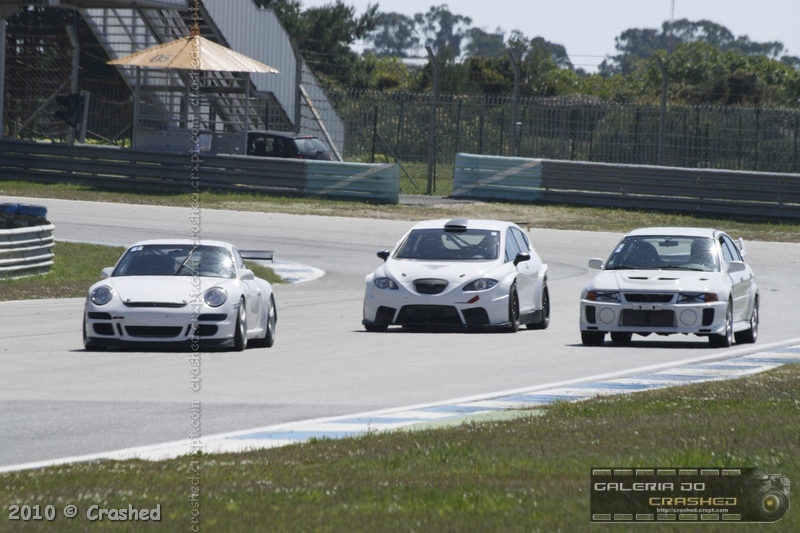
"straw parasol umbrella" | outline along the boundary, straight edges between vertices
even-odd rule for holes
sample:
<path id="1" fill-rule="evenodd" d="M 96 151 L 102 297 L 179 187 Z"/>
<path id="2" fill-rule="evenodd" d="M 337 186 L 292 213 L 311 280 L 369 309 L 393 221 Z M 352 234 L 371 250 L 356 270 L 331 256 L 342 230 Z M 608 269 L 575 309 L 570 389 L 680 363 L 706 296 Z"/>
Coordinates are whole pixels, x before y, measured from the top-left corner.
<path id="1" fill-rule="evenodd" d="M 189 36 L 165 43 L 107 62 L 110 65 L 137 67 L 137 72 L 135 89 L 136 93 L 134 113 L 134 124 L 138 122 L 139 78 L 139 68 L 174 69 L 196 71 L 240 72 L 245 74 L 245 144 L 249 114 L 249 93 L 250 73 L 280 73 L 277 69 L 200 36 L 199 26 L 195 24 L 191 27 Z"/>

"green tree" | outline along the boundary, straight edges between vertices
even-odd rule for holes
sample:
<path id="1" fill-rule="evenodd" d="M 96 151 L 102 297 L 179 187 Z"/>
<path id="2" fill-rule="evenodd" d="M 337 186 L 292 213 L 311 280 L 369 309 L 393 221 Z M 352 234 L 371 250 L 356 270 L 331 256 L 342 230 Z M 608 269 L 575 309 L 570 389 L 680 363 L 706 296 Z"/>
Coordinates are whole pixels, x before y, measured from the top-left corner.
<path id="1" fill-rule="evenodd" d="M 443 4 L 437 7 L 431 7 L 426 14 L 419 13 L 415 15 L 414 19 L 421 31 L 425 37 L 425 45 L 430 46 L 435 52 L 448 48 L 453 58 L 458 58 L 461 54 L 461 44 L 467 33 L 468 28 L 472 22 L 471 18 L 451 13 L 447 5 Z"/>
<path id="2" fill-rule="evenodd" d="M 392 12 L 393 13 L 379 13 L 376 18 L 375 29 L 365 39 L 373 43 L 374 47 L 364 52 L 380 56 L 390 56 L 404 58 L 414 56 L 419 53 L 420 41 L 416 31 L 416 24 L 413 19 L 404 15 Z"/>
<path id="3" fill-rule="evenodd" d="M 477 28 L 472 28 L 467 31 L 467 35 L 469 39 L 465 47 L 466 54 L 471 57 L 478 56 L 489 58 L 498 58 L 506 55 L 506 49 L 504 43 L 504 35 L 498 27 L 497 33 L 488 33 L 481 29 Z"/>

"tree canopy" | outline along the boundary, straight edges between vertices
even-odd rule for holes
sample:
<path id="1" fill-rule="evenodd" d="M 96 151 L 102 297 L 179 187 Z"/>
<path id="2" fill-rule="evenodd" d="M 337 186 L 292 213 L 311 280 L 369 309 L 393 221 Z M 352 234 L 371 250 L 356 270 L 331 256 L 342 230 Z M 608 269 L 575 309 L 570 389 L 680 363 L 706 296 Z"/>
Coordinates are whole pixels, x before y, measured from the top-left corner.
<path id="1" fill-rule="evenodd" d="M 473 26 L 470 18 L 451 12 L 447 4 L 433 6 L 426 12 L 408 16 L 398 13 L 383 13 L 373 4 L 360 17 L 341 0 L 336 0 L 325 6 L 304 10 L 301 0 L 253 0 L 257 5 L 274 10 L 306 60 L 323 83 L 346 88 L 385 90 L 429 90 L 433 77 L 424 46 L 432 47 L 441 71 L 441 91 L 457 93 L 512 94 L 514 84 L 513 58 L 522 74 L 520 93 L 525 96 L 584 95 L 623 102 L 658 99 L 661 89 L 661 73 L 655 57 L 661 57 L 669 82 L 668 96 L 671 102 L 692 104 L 798 106 L 800 102 L 800 58 L 786 55 L 784 45 L 778 41 L 754 42 L 745 35 L 736 36 L 728 28 L 708 20 L 692 21 L 685 19 L 664 22 L 660 28 L 629 28 L 615 39 L 616 54 L 605 59 L 593 75 L 575 68 L 565 47 L 538 36 L 527 36 L 518 31 L 504 32 L 501 28 L 491 31 Z M 405 61 L 411 58 L 423 58 L 422 68 L 415 68 Z M 354 51 L 356 42 L 368 43 L 361 54 Z"/>

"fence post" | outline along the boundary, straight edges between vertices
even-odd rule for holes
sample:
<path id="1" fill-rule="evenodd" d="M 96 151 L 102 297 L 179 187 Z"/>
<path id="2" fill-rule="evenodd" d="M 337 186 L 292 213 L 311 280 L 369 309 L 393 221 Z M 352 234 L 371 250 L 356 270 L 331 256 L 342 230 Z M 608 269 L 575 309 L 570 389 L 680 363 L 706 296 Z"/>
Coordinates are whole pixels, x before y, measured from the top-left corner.
<path id="1" fill-rule="evenodd" d="M 431 115 L 429 121 L 428 174 L 427 177 L 427 194 L 431 195 L 433 191 L 433 185 L 435 169 L 435 141 L 436 119 L 436 106 L 438 97 L 439 83 L 439 67 L 432 50 L 430 46 L 426 46 L 428 57 L 433 69 L 434 74 L 433 83 L 433 88 L 431 96 Z"/>
<path id="2" fill-rule="evenodd" d="M 514 71 L 514 93 L 511 114 L 511 122 L 510 145 L 509 156 L 515 156 L 517 120 L 516 121 L 518 103 L 519 101 L 519 81 L 521 76 L 519 66 L 516 58 L 511 48 L 508 48 L 507 52 L 512 64 Z"/>
<path id="3" fill-rule="evenodd" d="M 658 140 L 657 161 L 657 165 L 662 165 L 662 161 L 664 138 L 665 121 L 667 97 L 667 74 L 660 56 L 656 53 L 655 57 L 662 76 L 661 102 L 659 120 Z"/>

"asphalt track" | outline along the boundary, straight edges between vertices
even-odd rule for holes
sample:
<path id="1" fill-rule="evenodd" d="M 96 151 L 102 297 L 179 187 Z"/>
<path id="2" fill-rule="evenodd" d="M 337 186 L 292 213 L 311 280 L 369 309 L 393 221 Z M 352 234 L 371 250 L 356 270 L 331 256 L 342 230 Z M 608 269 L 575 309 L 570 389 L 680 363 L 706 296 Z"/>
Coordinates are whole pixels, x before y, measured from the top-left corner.
<path id="1" fill-rule="evenodd" d="M 579 289 L 595 273 L 586 267 L 588 257 L 605 257 L 619 234 L 530 229 L 529 235 L 549 268 L 549 282 L 553 307 L 550 329 L 509 334 L 436 333 L 393 331 L 382 334 L 366 333 L 360 325 L 364 276 L 379 264 L 376 251 L 391 247 L 412 222 L 202 210 L 201 237 L 228 240 L 240 247 L 274 249 L 277 260 L 310 267 L 325 274 L 312 281 L 277 286 L 275 292 L 279 314 L 277 342 L 273 348 L 248 349 L 245 353 L 218 352 L 202 354 L 200 392 L 191 391 L 189 354 L 178 352 L 84 352 L 80 333 L 82 299 L 0 303 L 0 468 L 182 441 L 193 435 L 246 434 L 248 430 L 368 413 L 389 412 L 403 406 L 435 406 L 454 399 L 495 397 L 509 391 L 543 390 L 560 383 L 592 383 L 600 376 L 626 377 L 648 367 L 679 367 L 691 360 L 714 361 L 797 344 L 800 244 L 748 242 L 748 259 L 755 269 L 762 296 L 760 339 L 756 345 L 711 350 L 705 340 L 693 337 L 635 338 L 629 346 L 582 347 L 577 324 Z M 0 197 L 0 202 L 16 201 L 46 205 L 58 239 L 124 245 L 146 238 L 189 236 L 189 209 Z"/>

